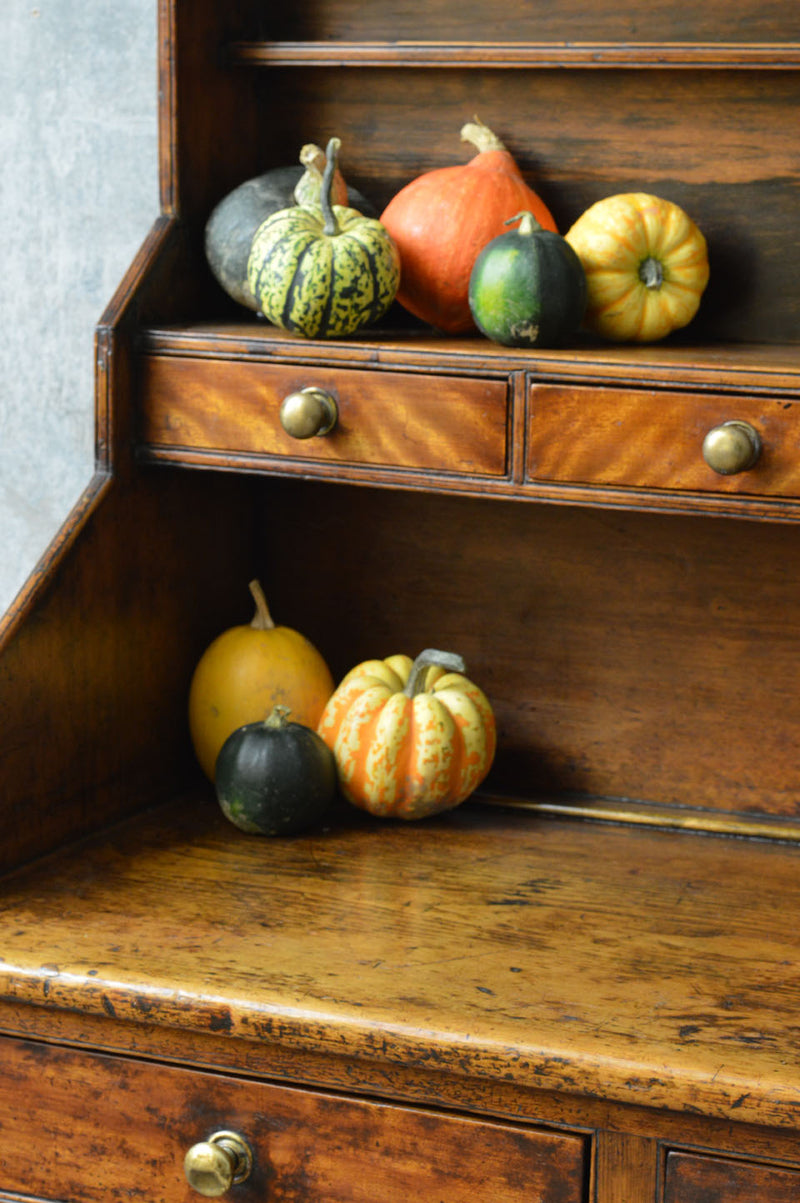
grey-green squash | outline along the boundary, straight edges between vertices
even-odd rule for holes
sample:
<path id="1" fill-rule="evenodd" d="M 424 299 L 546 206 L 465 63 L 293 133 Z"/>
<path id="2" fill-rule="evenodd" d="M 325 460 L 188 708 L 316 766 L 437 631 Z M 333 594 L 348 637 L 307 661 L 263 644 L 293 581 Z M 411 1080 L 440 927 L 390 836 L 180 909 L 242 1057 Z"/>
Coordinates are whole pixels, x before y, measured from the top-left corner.
<path id="1" fill-rule="evenodd" d="M 297 203 L 313 203 L 319 200 L 325 163 L 325 152 L 311 142 L 301 149 L 299 164 L 274 168 L 241 184 L 228 194 L 215 206 L 205 226 L 204 245 L 206 259 L 217 282 L 233 300 L 253 311 L 261 309 L 247 284 L 247 265 L 253 238 L 261 223 L 273 213 Z M 375 210 L 361 192 L 345 183 L 338 173 L 332 184 L 335 203 L 350 205 L 369 215 L 374 215 Z"/>
<path id="2" fill-rule="evenodd" d="M 469 304 L 476 325 L 490 340 L 504 345 L 522 347 L 552 347 L 563 343 L 577 331 L 586 308 L 587 288 L 584 270 L 576 253 L 563 237 L 541 227 L 531 212 L 523 211 L 507 221 L 506 226 L 518 221 L 518 227 L 494 238 L 479 252 L 472 269 L 469 286 Z"/>
<path id="3" fill-rule="evenodd" d="M 331 187 L 341 140 L 333 137 L 327 145 L 327 159 L 319 205 L 298 205 L 276 212 L 264 221 L 254 236 L 248 263 L 248 283 L 266 318 L 277 326 L 309 338 L 343 337 L 377 321 L 387 312 L 396 294 L 400 276 L 400 261 L 397 249 L 385 226 L 357 210 L 331 203 Z"/>

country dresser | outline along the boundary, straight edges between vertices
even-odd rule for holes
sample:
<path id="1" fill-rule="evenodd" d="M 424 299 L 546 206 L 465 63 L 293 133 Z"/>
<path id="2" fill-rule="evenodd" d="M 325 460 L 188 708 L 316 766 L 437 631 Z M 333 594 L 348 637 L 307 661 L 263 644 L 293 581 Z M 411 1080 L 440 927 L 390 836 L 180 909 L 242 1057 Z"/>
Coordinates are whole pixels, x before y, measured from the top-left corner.
<path id="1" fill-rule="evenodd" d="M 161 0 L 159 23 L 162 212 L 97 328 L 96 475 L 4 621 L 0 651 L 2 858 L 0 945 L 0 1192 L 3 1199 L 171 1203 L 219 1192 L 234 1203 L 400 1203 L 789 1203 L 800 1198 L 800 563 L 800 12 L 794 0 L 707 0 L 707 4 L 387 0 Z M 692 215 L 708 237 L 712 274 L 699 314 L 683 336 L 636 348 L 579 339 L 563 349 L 514 351 L 477 336 L 446 337 L 399 312 L 349 339 L 318 341 L 286 335 L 228 299 L 206 266 L 202 231 L 214 205 L 240 183 L 337 133 L 346 177 L 380 208 L 420 171 L 467 159 L 457 132 L 475 113 L 499 132 L 564 229 L 596 198 L 637 189 L 670 197 Z M 500 736 L 495 764 L 479 795 L 450 813 L 421 823 L 382 822 L 343 804 L 315 831 L 281 841 L 246 836 L 226 822 L 191 753 L 186 718 L 187 684 L 202 649 L 226 626 L 249 620 L 248 580 L 262 579 L 276 619 L 309 635 L 338 677 L 361 659 L 432 646 L 457 650 L 494 705 Z M 335 397 L 340 420 L 326 436 L 299 441 L 280 426 L 281 399 L 310 386 Z M 705 435 L 733 421 L 761 451 L 755 463 L 720 473 L 702 457 Z"/>

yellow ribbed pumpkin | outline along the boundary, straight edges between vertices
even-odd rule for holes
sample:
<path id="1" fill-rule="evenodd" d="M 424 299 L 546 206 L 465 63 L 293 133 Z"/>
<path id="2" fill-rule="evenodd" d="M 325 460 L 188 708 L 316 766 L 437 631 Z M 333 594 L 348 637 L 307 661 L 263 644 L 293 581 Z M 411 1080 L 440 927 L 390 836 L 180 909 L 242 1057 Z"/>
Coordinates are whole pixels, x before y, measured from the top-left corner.
<path id="1" fill-rule="evenodd" d="M 207 777 L 213 781 L 217 757 L 228 736 L 245 724 L 261 721 L 278 705 L 288 708 L 293 722 L 315 728 L 334 687 L 334 680 L 322 655 L 303 634 L 291 628 L 274 624 L 259 582 L 253 580 L 249 587 L 257 608 L 250 625 L 237 625 L 221 633 L 207 648 L 198 662 L 190 684 L 188 708 L 190 733 L 197 758 Z"/>
<path id="2" fill-rule="evenodd" d="M 584 323 L 587 328 L 612 341 L 653 342 L 688 324 L 695 315 L 710 275 L 706 241 L 698 227 L 678 205 L 650 194 L 638 192 L 614 195 L 600 200 L 584 212 L 565 235 L 581 261 L 587 279 L 588 300 Z"/>
<path id="3" fill-rule="evenodd" d="M 413 661 L 406 654 L 363 662 L 349 672 L 329 699 L 317 729 L 335 755 L 341 791 L 353 804 L 376 815 L 418 819 L 458 806 L 478 787 L 491 767 L 496 745 L 495 719 L 487 697 L 464 674 L 464 661 L 458 656 L 428 648 Z"/>

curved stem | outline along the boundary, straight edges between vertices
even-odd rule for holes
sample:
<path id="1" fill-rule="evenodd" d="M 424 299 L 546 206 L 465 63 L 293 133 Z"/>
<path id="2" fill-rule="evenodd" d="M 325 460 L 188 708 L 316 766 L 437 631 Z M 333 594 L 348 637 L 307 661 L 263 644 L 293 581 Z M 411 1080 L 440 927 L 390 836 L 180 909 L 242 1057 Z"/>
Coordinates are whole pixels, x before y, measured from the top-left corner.
<path id="1" fill-rule="evenodd" d="M 461 139 L 471 143 L 481 153 L 486 151 L 497 150 L 503 151 L 507 149 L 498 137 L 485 125 L 476 116 L 473 121 L 465 124 L 461 130 Z"/>
<path id="2" fill-rule="evenodd" d="M 249 583 L 249 590 L 255 602 L 256 610 L 251 625 L 252 629 L 263 630 L 273 629 L 275 625 L 270 613 L 264 592 L 259 581 L 255 579 Z"/>
<path id="3" fill-rule="evenodd" d="M 333 137 L 329 140 L 326 150 L 326 165 L 323 177 L 320 202 L 325 222 L 324 227 L 324 233 L 332 237 L 340 232 L 338 222 L 332 208 L 331 199 L 332 183 L 337 163 L 337 155 L 342 142 L 338 137 Z"/>
<path id="4" fill-rule="evenodd" d="M 521 211 L 511 218 L 507 219 L 504 223 L 505 226 L 511 225 L 518 221 L 520 223 L 518 227 L 518 232 L 524 235 L 530 235 L 542 229 L 541 225 L 530 211 Z"/>
<path id="5" fill-rule="evenodd" d="M 409 698 L 413 698 L 423 690 L 425 676 L 428 668 L 435 665 L 443 668 L 448 672 L 464 673 L 467 669 L 463 658 L 457 654 L 445 652 L 434 649 L 426 649 L 417 656 L 413 664 L 404 692 Z"/>

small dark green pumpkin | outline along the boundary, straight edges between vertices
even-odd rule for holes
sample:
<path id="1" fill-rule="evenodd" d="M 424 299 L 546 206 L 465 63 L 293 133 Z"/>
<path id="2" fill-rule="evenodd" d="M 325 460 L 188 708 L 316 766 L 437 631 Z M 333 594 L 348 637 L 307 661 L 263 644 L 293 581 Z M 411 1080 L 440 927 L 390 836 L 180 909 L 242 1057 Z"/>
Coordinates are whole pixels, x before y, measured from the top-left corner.
<path id="1" fill-rule="evenodd" d="M 334 756 L 320 736 L 310 728 L 287 720 L 288 708 L 277 705 L 266 720 L 247 724 L 234 731 L 223 744 L 216 761 L 215 782 L 218 801 L 224 814 L 232 823 L 245 832 L 270 836 L 292 835 L 307 830 L 320 820 L 333 802 L 337 789 L 337 774 Z"/>
<path id="2" fill-rule="evenodd" d="M 469 303 L 476 325 L 486 337 L 502 345 L 525 347 L 552 347 L 563 343 L 578 330 L 586 307 L 587 289 L 584 271 L 578 256 L 563 237 L 541 227 L 530 212 L 522 212 L 504 224 L 519 222 L 517 229 L 501 234 L 487 244 L 479 254 L 472 269 L 469 288 Z"/>
<path id="3" fill-rule="evenodd" d="M 324 153 L 311 143 L 302 148 L 299 165 L 277 167 L 241 184 L 223 198 L 212 211 L 205 228 L 204 243 L 206 258 L 213 274 L 220 286 L 238 303 L 254 311 L 259 311 L 260 307 L 249 286 L 247 279 L 247 264 L 254 235 L 259 227 L 271 214 L 296 204 L 298 190 L 307 180 L 306 199 L 313 181 L 315 152 L 324 159 Z M 368 215 L 374 215 L 375 209 L 360 191 L 341 182 L 341 189 L 336 193 L 338 199 Z M 321 185 L 321 171 L 316 171 Z"/>

